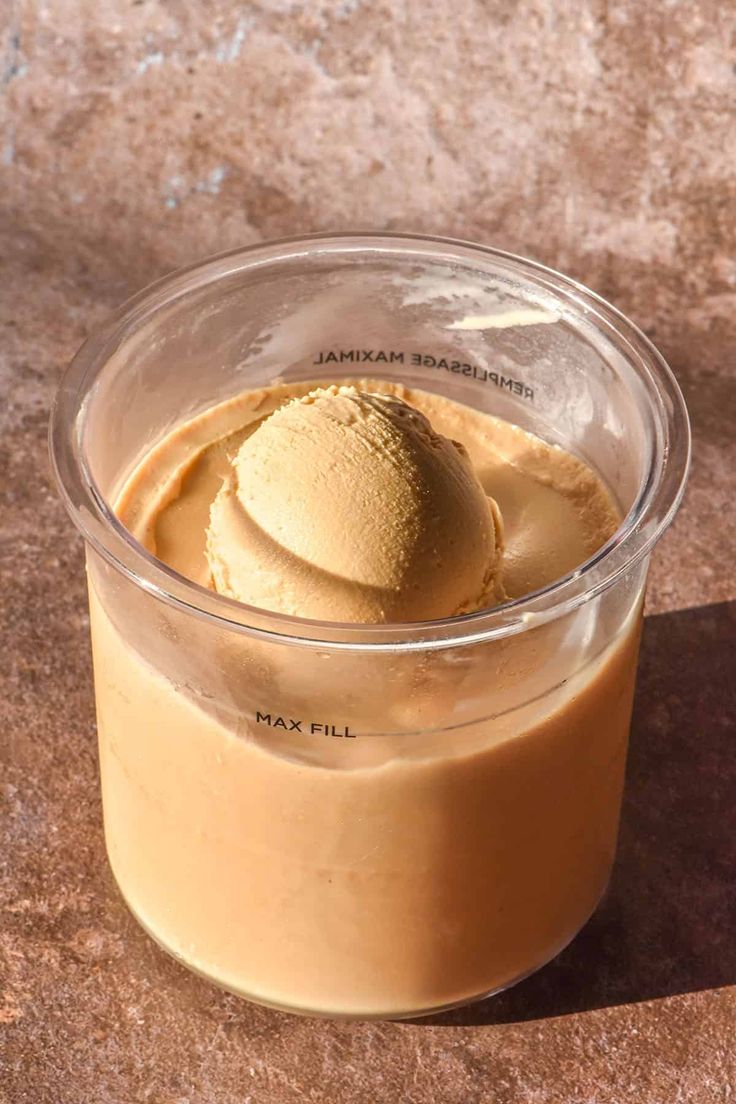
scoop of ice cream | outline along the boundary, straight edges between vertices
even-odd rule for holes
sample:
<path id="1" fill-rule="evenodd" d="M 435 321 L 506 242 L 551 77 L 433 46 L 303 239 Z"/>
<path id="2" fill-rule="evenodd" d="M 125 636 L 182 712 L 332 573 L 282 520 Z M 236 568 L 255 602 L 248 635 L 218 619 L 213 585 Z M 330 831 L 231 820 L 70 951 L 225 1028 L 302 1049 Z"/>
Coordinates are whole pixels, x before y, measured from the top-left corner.
<path id="1" fill-rule="evenodd" d="M 361 392 L 349 386 L 316 390 L 277 409 L 244 441 L 211 508 L 206 551 L 216 590 L 251 605 L 283 613 L 333 621 L 367 623 L 422 621 L 458 614 L 492 604 L 500 553 L 500 522 L 495 505 L 485 494 L 461 445 L 435 433 L 424 415 L 395 396 Z"/>

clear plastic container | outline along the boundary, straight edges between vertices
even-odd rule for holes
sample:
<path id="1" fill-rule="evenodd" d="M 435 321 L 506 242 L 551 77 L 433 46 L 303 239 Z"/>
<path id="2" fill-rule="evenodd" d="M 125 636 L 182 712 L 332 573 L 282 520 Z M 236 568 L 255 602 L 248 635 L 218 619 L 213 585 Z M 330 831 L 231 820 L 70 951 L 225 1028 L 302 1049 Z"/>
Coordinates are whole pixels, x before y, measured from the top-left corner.
<path id="1" fill-rule="evenodd" d="M 512 984 L 555 957 L 588 919 L 605 890 L 614 857 L 648 555 L 679 505 L 689 460 L 689 429 L 681 393 L 661 357 L 637 329 L 596 295 L 540 265 L 479 246 L 422 237 L 354 234 L 281 241 L 224 255 L 164 279 L 129 302 L 82 347 L 62 382 L 50 424 L 52 456 L 63 497 L 86 542 L 106 840 L 112 869 L 128 905 L 152 937 L 183 962 L 234 993 L 287 1010 L 341 1017 L 412 1016 L 471 1001 Z M 625 516 L 619 531 L 593 558 L 543 590 L 494 610 L 408 626 L 347 626 L 286 617 L 241 605 L 194 584 L 150 556 L 117 520 L 112 505 L 130 471 L 164 434 L 218 401 L 275 382 L 362 376 L 401 381 L 505 418 L 580 456 L 602 476 Z"/>

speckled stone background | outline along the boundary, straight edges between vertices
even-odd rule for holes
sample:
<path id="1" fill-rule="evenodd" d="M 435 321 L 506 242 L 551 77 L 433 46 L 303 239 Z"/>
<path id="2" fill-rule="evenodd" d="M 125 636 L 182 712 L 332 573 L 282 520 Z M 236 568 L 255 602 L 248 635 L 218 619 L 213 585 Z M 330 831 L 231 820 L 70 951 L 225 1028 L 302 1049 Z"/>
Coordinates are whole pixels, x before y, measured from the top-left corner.
<path id="1" fill-rule="evenodd" d="M 635 1104 L 732 1101 L 736 1093 L 736 773 L 733 754 L 736 702 L 729 650 L 736 644 L 735 512 L 736 424 L 736 9 L 712 0 L 580 0 L 359 0 L 245 3 L 138 0 L 0 0 L 0 578 L 2 601 L 0 688 L 0 1101 L 4 1104 L 295 1104 L 304 1100 L 358 1104 Z M 81 549 L 50 483 L 45 452 L 46 414 L 60 371 L 89 329 L 126 296 L 165 271 L 209 253 L 279 234 L 349 227 L 407 229 L 471 238 L 535 256 L 587 282 L 631 315 L 657 342 L 679 376 L 694 420 L 694 467 L 680 518 L 654 559 L 619 862 L 608 901 L 576 942 L 552 966 L 501 998 L 425 1023 L 334 1024 L 304 1020 L 247 1006 L 188 975 L 153 946 L 128 917 L 111 883 L 102 840 Z"/>

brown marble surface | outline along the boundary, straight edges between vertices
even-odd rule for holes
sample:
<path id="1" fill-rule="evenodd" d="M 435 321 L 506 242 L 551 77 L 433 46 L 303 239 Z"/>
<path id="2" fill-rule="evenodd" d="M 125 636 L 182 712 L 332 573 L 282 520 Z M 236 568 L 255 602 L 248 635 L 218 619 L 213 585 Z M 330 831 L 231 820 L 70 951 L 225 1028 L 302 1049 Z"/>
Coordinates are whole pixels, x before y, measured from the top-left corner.
<path id="1" fill-rule="evenodd" d="M 339 0 L 186 3 L 0 0 L 0 712 L 0 1103 L 5 1104 L 288 1104 L 299 1101 L 423 1104 L 660 1104 L 730 1102 L 736 1093 L 736 779 L 736 685 L 729 653 L 736 641 L 735 515 L 736 423 L 736 166 L 734 8 L 709 0 L 558 3 L 554 0 Z M 695 465 L 679 520 L 654 556 L 619 859 L 607 902 L 577 940 L 547 969 L 500 998 L 424 1023 L 337 1024 L 306 1020 L 245 1005 L 191 976 L 157 950 L 130 919 L 112 885 L 102 839 L 81 549 L 50 483 L 45 451 L 46 413 L 60 370 L 90 328 L 124 297 L 164 271 L 213 251 L 280 234 L 345 227 L 409 229 L 473 238 L 537 257 L 571 273 L 617 303 L 655 339 L 680 378 L 693 418 Z"/>

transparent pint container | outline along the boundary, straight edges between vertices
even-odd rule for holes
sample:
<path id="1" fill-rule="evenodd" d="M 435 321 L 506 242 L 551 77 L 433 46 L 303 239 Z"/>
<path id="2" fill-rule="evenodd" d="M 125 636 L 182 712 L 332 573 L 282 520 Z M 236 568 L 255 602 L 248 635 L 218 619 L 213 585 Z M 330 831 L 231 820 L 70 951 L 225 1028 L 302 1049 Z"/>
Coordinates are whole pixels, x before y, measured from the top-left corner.
<path id="1" fill-rule="evenodd" d="M 605 891 L 615 851 L 648 554 L 679 506 L 689 458 L 688 418 L 677 385 L 655 348 L 624 317 L 586 289 L 540 265 L 479 246 L 422 237 L 354 234 L 281 241 L 224 255 L 166 278 L 134 298 L 82 347 L 62 382 L 51 421 L 51 450 L 61 492 L 86 544 L 106 841 L 112 869 L 129 907 L 153 938 L 189 967 L 248 999 L 293 1011 L 343 1017 L 412 1016 L 467 1002 L 511 985 L 556 956 L 585 923 Z M 545 589 L 499 608 L 440 621 L 396 626 L 339 625 L 281 616 L 236 603 L 185 579 L 147 553 L 115 518 L 114 503 L 126 478 L 150 448 L 179 423 L 244 390 L 277 383 L 363 376 L 402 382 L 505 418 L 580 456 L 602 476 L 625 517 L 617 533 L 593 558 Z"/>

